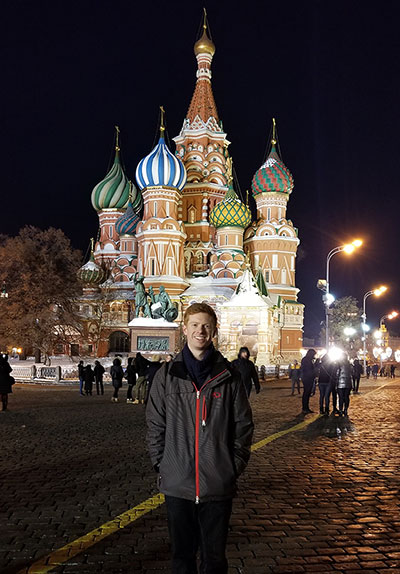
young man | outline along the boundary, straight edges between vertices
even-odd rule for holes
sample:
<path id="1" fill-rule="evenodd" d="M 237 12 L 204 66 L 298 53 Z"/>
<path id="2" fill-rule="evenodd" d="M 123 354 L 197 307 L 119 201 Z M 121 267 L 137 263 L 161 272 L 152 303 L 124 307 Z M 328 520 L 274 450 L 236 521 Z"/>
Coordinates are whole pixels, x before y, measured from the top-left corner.
<path id="1" fill-rule="evenodd" d="M 217 318 L 212 308 L 202 303 L 194 303 L 185 311 L 183 328 L 187 341 L 181 353 L 170 363 L 165 363 L 155 375 L 147 406 L 148 442 L 152 463 L 159 476 L 160 491 L 165 494 L 172 551 L 172 572 L 176 574 L 192 574 L 197 572 L 196 553 L 200 545 L 201 573 L 226 574 L 228 570 L 225 549 L 233 497 L 236 490 L 236 480 L 245 468 L 249 459 L 253 428 L 252 415 L 245 389 L 239 375 L 213 346 L 212 340 L 216 332 Z"/>

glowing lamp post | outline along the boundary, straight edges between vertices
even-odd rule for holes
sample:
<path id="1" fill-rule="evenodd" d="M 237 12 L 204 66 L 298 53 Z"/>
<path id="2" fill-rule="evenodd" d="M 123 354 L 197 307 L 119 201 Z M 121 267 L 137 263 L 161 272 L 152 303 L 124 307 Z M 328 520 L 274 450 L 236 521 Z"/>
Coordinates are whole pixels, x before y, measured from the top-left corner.
<path id="1" fill-rule="evenodd" d="M 350 254 L 354 252 L 356 248 L 358 248 L 362 245 L 362 241 L 359 239 L 357 239 L 346 245 L 339 246 L 333 249 L 328 253 L 326 261 L 326 276 L 324 301 L 325 305 L 325 317 L 326 339 L 326 349 L 329 350 L 329 306 L 333 303 L 334 299 L 330 292 L 329 275 L 329 267 L 330 261 L 334 255 L 341 252 L 345 252 L 346 254 Z"/>
<path id="2" fill-rule="evenodd" d="M 363 343 L 363 360 L 364 374 L 366 371 L 366 334 L 368 330 L 366 323 L 366 302 L 368 297 L 372 295 L 379 296 L 387 290 L 387 286 L 380 286 L 380 287 L 367 292 L 364 294 L 363 301 L 362 328 L 364 332 Z"/>

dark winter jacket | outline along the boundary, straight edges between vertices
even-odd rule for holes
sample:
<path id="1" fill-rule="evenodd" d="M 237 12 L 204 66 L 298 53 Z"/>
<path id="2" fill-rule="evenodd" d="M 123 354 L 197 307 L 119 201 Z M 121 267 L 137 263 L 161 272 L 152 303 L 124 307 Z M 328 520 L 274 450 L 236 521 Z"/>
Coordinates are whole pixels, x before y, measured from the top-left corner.
<path id="1" fill-rule="evenodd" d="M 359 361 L 355 360 L 352 367 L 352 376 L 357 379 L 358 377 L 359 379 L 362 373 L 363 375 L 363 367 L 361 363 Z"/>
<path id="2" fill-rule="evenodd" d="M 96 362 L 94 368 L 94 373 L 96 381 L 102 381 L 105 370 L 102 364 L 98 362 Z"/>
<path id="3" fill-rule="evenodd" d="M 300 364 L 296 363 L 292 363 L 289 368 L 288 375 L 292 382 L 296 382 L 300 381 Z"/>
<path id="4" fill-rule="evenodd" d="M 352 387 L 352 367 L 349 361 L 345 361 L 345 362 L 339 365 L 336 374 L 336 389 L 342 389 L 346 388 L 351 389 Z"/>
<path id="5" fill-rule="evenodd" d="M 248 397 L 252 389 L 253 381 L 257 393 L 261 392 L 260 391 L 260 386 L 258 374 L 256 368 L 254 364 L 251 360 L 241 357 L 239 352 L 238 358 L 232 362 L 232 366 L 240 372 L 241 378 L 246 390 Z"/>
<path id="6" fill-rule="evenodd" d="M 111 378 L 112 376 L 112 383 L 115 388 L 118 388 L 122 386 L 122 381 L 124 374 L 124 373 L 119 360 L 118 359 L 114 359 L 113 364 L 110 370 Z"/>
<path id="7" fill-rule="evenodd" d="M 85 386 L 85 390 L 91 390 L 92 386 L 95 376 L 95 374 L 92 368 L 88 365 L 85 369 L 83 374 Z"/>
<path id="8" fill-rule="evenodd" d="M 128 385 L 133 386 L 135 385 L 136 381 L 136 371 L 135 367 L 133 363 L 129 363 L 126 370 L 125 377 L 128 381 Z"/>
<path id="9" fill-rule="evenodd" d="M 319 367 L 318 384 L 326 384 L 333 385 L 335 382 L 335 375 L 337 367 L 335 364 L 328 359 L 324 359 L 319 363 Z"/>
<path id="10" fill-rule="evenodd" d="M 312 360 L 308 359 L 307 356 L 302 359 L 301 363 L 300 376 L 304 384 L 313 383 L 318 373 L 317 371 L 317 367 Z"/>
<path id="11" fill-rule="evenodd" d="M 12 369 L 10 365 L 6 359 L 0 358 L 0 394 L 5 394 L 12 393 L 12 386 L 14 383 L 14 379 L 10 375 Z"/>
<path id="12" fill-rule="evenodd" d="M 159 483 L 161 492 L 168 495 L 198 502 L 230 498 L 235 494 L 237 477 L 242 473 L 248 462 L 253 431 L 252 414 L 244 387 L 238 375 L 218 351 L 215 351 L 211 359 L 211 372 L 204 384 L 198 388 L 190 378 L 181 353 L 172 362 L 164 364 L 156 373 L 149 396 L 146 413 L 148 429 L 147 435 L 150 455 L 154 468 L 159 471 Z"/>
<path id="13" fill-rule="evenodd" d="M 139 378 L 140 377 L 146 376 L 149 364 L 152 362 L 142 356 L 140 352 L 138 352 L 133 362 L 135 368 Z"/>

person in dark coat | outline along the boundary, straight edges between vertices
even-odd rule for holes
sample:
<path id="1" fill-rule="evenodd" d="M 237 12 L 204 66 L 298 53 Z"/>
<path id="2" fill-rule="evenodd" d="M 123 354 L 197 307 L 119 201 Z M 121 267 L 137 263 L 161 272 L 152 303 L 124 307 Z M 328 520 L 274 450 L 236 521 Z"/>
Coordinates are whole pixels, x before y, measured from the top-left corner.
<path id="1" fill-rule="evenodd" d="M 352 369 L 352 390 L 354 394 L 358 394 L 359 390 L 359 388 L 360 378 L 363 373 L 363 368 L 361 364 L 358 359 L 354 359 Z"/>
<path id="2" fill-rule="evenodd" d="M 12 393 L 12 386 L 15 382 L 13 378 L 10 374 L 12 372 L 12 368 L 9 363 L 7 354 L 0 354 L 0 392 L 2 404 L 2 411 L 6 411 L 8 408 L 8 394 Z"/>
<path id="3" fill-rule="evenodd" d="M 84 369 L 85 369 L 83 361 L 81 359 L 78 364 L 78 368 L 79 386 L 79 392 L 81 396 L 84 396 L 83 390 L 84 382 Z"/>
<path id="4" fill-rule="evenodd" d="M 332 388 L 335 383 L 335 376 L 336 368 L 334 363 L 330 359 L 327 352 L 322 358 L 319 364 L 318 385 L 320 396 L 319 407 L 320 405 L 320 414 L 329 415 L 329 410 L 330 396 L 332 392 Z M 335 410 L 336 404 L 333 405 Z"/>
<path id="5" fill-rule="evenodd" d="M 379 369 L 379 367 L 377 363 L 374 363 L 372 366 L 371 370 L 373 378 L 374 379 L 376 380 L 378 375 Z"/>
<path id="6" fill-rule="evenodd" d="M 103 374 L 104 375 L 105 370 L 103 366 L 98 360 L 95 361 L 94 372 L 96 387 L 96 391 L 98 396 L 99 395 L 101 391 L 101 395 L 104 395 Z"/>
<path id="7" fill-rule="evenodd" d="M 147 385 L 147 374 L 149 366 L 151 362 L 149 360 L 142 356 L 140 352 L 138 352 L 135 357 L 134 364 L 137 374 L 137 378 L 135 386 L 133 390 L 133 404 L 144 403 L 146 397 Z"/>
<path id="8" fill-rule="evenodd" d="M 371 365 L 367 364 L 366 369 L 366 378 L 369 379 L 371 374 Z"/>
<path id="9" fill-rule="evenodd" d="M 339 406 L 339 416 L 347 416 L 350 402 L 350 395 L 352 387 L 352 367 L 346 355 L 340 362 L 337 369 L 336 374 L 336 387 L 338 396 Z"/>
<path id="10" fill-rule="evenodd" d="M 302 408 L 302 412 L 305 414 L 312 413 L 312 411 L 309 406 L 309 401 L 311 394 L 313 390 L 314 382 L 317 376 L 317 369 L 315 364 L 315 360 L 316 352 L 314 349 L 309 349 L 306 354 L 301 361 L 300 376 L 303 383 Z"/>
<path id="11" fill-rule="evenodd" d="M 250 359 L 250 353 L 248 347 L 241 347 L 239 351 L 238 358 L 232 362 L 232 366 L 240 372 L 242 381 L 244 385 L 246 390 L 247 396 L 250 396 L 251 390 L 254 382 L 256 393 L 257 395 L 260 391 L 260 386 L 258 374 L 256 368 L 254 364 Z"/>
<path id="12" fill-rule="evenodd" d="M 112 400 L 112 402 L 118 402 L 118 394 L 119 390 L 122 386 L 122 381 L 124 374 L 121 364 L 121 360 L 119 358 L 115 358 L 111 367 L 110 372 L 112 380 L 112 384 L 114 389 Z"/>
<path id="13" fill-rule="evenodd" d="M 390 367 L 390 376 L 391 378 L 395 378 L 395 372 L 396 366 L 395 364 L 391 364 Z"/>
<path id="14" fill-rule="evenodd" d="M 84 387 L 86 396 L 92 395 L 93 385 L 94 379 L 95 381 L 95 375 L 91 365 L 89 364 L 85 367 L 84 374 Z"/>
<path id="15" fill-rule="evenodd" d="M 129 403 L 133 403 L 132 391 L 136 383 L 137 374 L 134 362 L 133 361 L 134 357 L 129 357 L 126 371 L 125 376 L 127 379 L 128 385 L 126 402 Z"/>
<path id="16" fill-rule="evenodd" d="M 253 431 L 252 414 L 245 388 L 237 370 L 213 347 L 212 340 L 216 331 L 217 320 L 214 310 L 204 303 L 194 303 L 185 311 L 183 328 L 187 341 L 181 353 L 172 361 L 164 364 L 156 373 L 150 393 L 146 412 L 149 452 L 153 466 L 158 475 L 159 487 L 165 498 L 172 552 L 172 573 L 197 573 L 196 553 L 200 546 L 200 571 L 204 574 L 227 574 L 228 568 L 225 552 L 233 496 L 236 492 L 236 482 L 248 463 Z"/>

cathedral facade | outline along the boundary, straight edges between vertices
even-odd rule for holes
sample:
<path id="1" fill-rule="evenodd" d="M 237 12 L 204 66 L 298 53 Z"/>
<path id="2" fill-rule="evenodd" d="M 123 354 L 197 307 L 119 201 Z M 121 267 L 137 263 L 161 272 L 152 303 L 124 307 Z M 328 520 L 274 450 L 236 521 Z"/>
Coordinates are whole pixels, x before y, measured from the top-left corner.
<path id="1" fill-rule="evenodd" d="M 164 288 L 178 311 L 174 324 L 179 332 L 185 308 L 194 302 L 206 302 L 215 308 L 219 321 L 218 347 L 229 358 L 234 358 L 242 345 L 248 346 L 257 365 L 283 363 L 300 357 L 304 306 L 297 301 L 298 290 L 295 285 L 296 254 L 299 241 L 297 230 L 286 216 L 287 204 L 294 185 L 292 175 L 279 156 L 274 122 L 270 153 L 253 177 L 252 192 L 256 205 L 256 217 L 252 216 L 247 200 L 242 202 L 234 188 L 232 160 L 228 150 L 229 143 L 218 114 L 213 94 L 211 66 L 215 47 L 209 36 L 205 19 L 202 35 L 194 47 L 197 65 L 195 90 L 180 132 L 174 139 L 176 148 L 173 152 L 166 144 L 163 108 L 158 143 L 138 164 L 135 175 L 136 183 L 130 182 L 121 164 L 118 127 L 116 134 L 115 157 L 110 171 L 93 189 L 91 199 L 99 218 L 99 234 L 92 246 L 90 259 L 77 273 L 83 285 L 83 295 L 80 307 L 85 327 L 85 340 L 81 345 L 80 354 L 103 355 L 141 350 L 132 346 L 132 320 L 141 318 L 145 310 L 137 306 L 137 285 L 140 280 L 155 303 L 154 294 Z M 182 345 L 182 337 L 177 336 L 174 352 Z"/>

